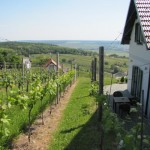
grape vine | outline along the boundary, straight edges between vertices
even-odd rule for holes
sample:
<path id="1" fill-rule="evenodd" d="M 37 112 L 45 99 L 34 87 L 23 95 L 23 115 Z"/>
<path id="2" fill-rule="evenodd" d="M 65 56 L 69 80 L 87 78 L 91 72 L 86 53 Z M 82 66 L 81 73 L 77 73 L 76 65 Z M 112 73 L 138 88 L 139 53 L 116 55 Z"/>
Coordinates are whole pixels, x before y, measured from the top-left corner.
<path id="1" fill-rule="evenodd" d="M 11 109 L 11 107 L 19 106 L 21 112 L 23 110 L 28 110 L 28 139 L 30 142 L 31 134 L 31 124 L 33 120 L 33 118 L 31 118 L 32 111 L 35 105 L 39 100 L 41 104 L 41 109 L 43 106 L 43 100 L 44 102 L 46 96 L 48 95 L 49 96 L 49 100 L 50 114 L 51 112 L 51 103 L 56 95 L 57 89 L 56 91 L 57 84 L 59 87 L 59 92 L 63 94 L 64 94 L 65 90 L 70 83 L 71 83 L 74 78 L 74 71 L 70 71 L 66 73 L 65 73 L 58 77 L 54 77 L 54 75 L 50 75 L 47 71 L 41 70 L 37 70 L 33 72 L 32 71 L 25 73 L 24 77 L 23 79 L 21 71 L 14 71 L 12 70 L 8 72 L 2 72 L 0 75 L 0 90 L 1 90 L 5 89 L 6 93 L 6 95 L 0 97 L 0 139 L 2 139 L 7 136 L 11 136 L 9 130 L 9 123 L 11 119 L 8 114 L 7 112 Z M 43 111 L 41 114 L 41 120 L 42 118 L 41 124 L 44 125 L 43 115 Z M 2 148 L 3 144 L 1 141 L 0 145 Z"/>

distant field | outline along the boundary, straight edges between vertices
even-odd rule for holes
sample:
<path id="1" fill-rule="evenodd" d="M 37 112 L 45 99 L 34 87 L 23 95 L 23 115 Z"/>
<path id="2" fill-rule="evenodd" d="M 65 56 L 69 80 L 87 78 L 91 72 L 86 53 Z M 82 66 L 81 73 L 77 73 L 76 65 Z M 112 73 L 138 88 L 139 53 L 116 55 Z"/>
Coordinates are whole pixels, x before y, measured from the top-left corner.
<path id="1" fill-rule="evenodd" d="M 111 50 L 113 51 L 105 51 L 106 56 L 107 55 L 116 54 L 120 56 L 124 56 L 129 57 L 129 52 L 121 51 L 115 51 Z"/>
<path id="2" fill-rule="evenodd" d="M 91 62 L 93 58 L 93 56 L 74 55 L 70 54 L 60 54 L 59 56 L 60 64 L 64 63 L 64 67 L 72 68 L 71 67 L 71 62 L 70 64 L 71 60 L 73 64 L 75 64 L 80 65 L 80 69 L 85 71 L 89 71 L 91 66 Z M 109 57 L 108 55 L 105 55 L 105 71 L 110 72 L 108 71 L 112 70 L 112 66 L 117 66 L 119 70 L 123 72 L 127 72 L 128 62 L 128 58 L 120 58 L 122 57 L 117 58 L 113 57 Z M 31 58 L 32 62 L 36 61 L 43 58 L 44 59 L 49 59 L 50 57 L 50 55 L 46 54 L 34 54 L 36 55 L 31 55 Z M 52 54 L 51 56 L 55 61 L 56 59 L 56 55 Z M 97 58 L 98 61 L 98 56 L 96 56 Z"/>
<path id="3" fill-rule="evenodd" d="M 115 54 L 119 55 L 120 56 L 124 56 L 128 57 L 129 56 L 128 51 L 128 45 L 123 45 L 119 44 L 122 42 L 118 41 L 66 41 L 60 42 L 58 41 L 55 43 L 61 46 L 67 47 L 80 49 L 84 50 L 88 50 L 98 52 L 98 50 L 100 46 L 104 46 L 105 52 L 106 55 Z"/>
<path id="4" fill-rule="evenodd" d="M 104 51 L 105 55 L 118 54 L 116 55 L 122 56 L 129 57 L 129 52 L 128 51 L 124 51 L 110 50 L 106 50 Z M 87 50 L 89 51 L 93 51 L 98 53 L 98 50 Z"/>

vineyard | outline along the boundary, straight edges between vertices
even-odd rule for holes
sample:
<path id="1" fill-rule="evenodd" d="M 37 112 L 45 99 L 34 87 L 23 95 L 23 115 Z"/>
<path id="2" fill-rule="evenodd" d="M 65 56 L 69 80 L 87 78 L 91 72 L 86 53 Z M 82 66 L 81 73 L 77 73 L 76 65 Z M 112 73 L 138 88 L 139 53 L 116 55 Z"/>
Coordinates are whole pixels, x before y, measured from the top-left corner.
<path id="1" fill-rule="evenodd" d="M 49 54 L 35 54 L 30 56 L 32 64 L 32 68 L 28 68 L 22 63 L 18 66 L 12 62 L 3 62 L 0 72 L 0 89 L 1 93 L 0 98 L 0 150 L 15 149 L 48 149 L 52 150 L 71 149 L 77 149 L 81 150 L 98 149 L 116 150 L 117 149 L 127 150 L 137 149 L 140 145 L 142 143 L 145 150 L 150 147 L 149 146 L 150 137 L 146 128 L 144 133 L 142 133 L 141 126 L 141 115 L 140 113 L 141 107 L 138 103 L 136 108 L 131 109 L 130 116 L 128 115 L 124 118 L 119 117 L 119 115 L 113 112 L 110 104 L 111 100 L 108 91 L 104 94 L 102 89 L 106 85 L 111 85 L 114 83 L 122 84 L 127 82 L 127 80 L 123 81 L 121 79 L 113 78 L 113 74 L 120 73 L 118 72 L 125 73 L 127 69 L 127 58 L 116 55 L 104 56 L 98 59 L 98 56 L 86 56 L 67 54 L 60 54 L 61 58 L 60 62 L 63 63 L 62 68 L 57 65 L 51 70 L 40 60 L 44 58 L 49 62 Z M 52 58 L 59 64 L 59 55 L 55 56 L 51 55 Z M 138 118 L 134 124 L 132 116 Z M 103 60 L 99 65 L 97 60 Z M 79 77 L 75 83 L 77 75 Z M 105 68 L 101 68 L 104 64 Z M 39 62 L 42 63 L 42 68 Z M 63 64 L 65 69 L 63 71 Z M 102 79 L 102 72 L 104 76 Z M 101 81 L 105 84 L 103 86 Z M 143 141 L 141 141 L 143 135 Z M 103 59 L 105 57 L 105 62 Z"/>
<path id="2" fill-rule="evenodd" d="M 0 148 L 3 149 L 9 148 L 11 142 L 12 142 L 13 138 L 20 134 L 23 131 L 28 131 L 28 140 L 30 143 L 31 133 L 31 125 L 36 118 L 39 113 L 41 113 L 41 124 L 44 124 L 43 114 L 43 110 L 47 107 L 49 107 L 49 113 L 51 113 L 51 104 L 58 104 L 61 96 L 63 95 L 65 91 L 72 83 L 74 79 L 75 74 L 74 70 L 64 73 L 59 72 L 59 76 L 54 73 L 48 71 L 43 68 L 34 68 L 30 70 L 23 70 L 25 71 L 14 69 L 7 70 L 5 69 L 0 71 L 0 92 L 1 90 L 0 102 Z"/>

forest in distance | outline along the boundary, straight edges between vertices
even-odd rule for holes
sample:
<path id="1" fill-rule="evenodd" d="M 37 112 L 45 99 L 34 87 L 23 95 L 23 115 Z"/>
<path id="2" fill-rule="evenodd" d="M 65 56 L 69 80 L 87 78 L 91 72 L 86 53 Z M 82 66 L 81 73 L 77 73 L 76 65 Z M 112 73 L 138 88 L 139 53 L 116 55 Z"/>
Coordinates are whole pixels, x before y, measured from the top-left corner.
<path id="1" fill-rule="evenodd" d="M 41 43 L 36 43 L 18 42 L 0 42 L 0 62 L 6 62 L 17 63 L 21 63 L 21 60 L 22 56 L 28 57 L 29 55 L 36 54 L 48 54 L 52 53 L 54 54 L 58 52 L 61 54 L 67 54 L 82 55 L 86 55 L 84 56 L 91 55 L 89 56 L 96 54 L 96 52 L 88 51 L 79 50 L 74 48 L 69 48 L 55 45 L 51 44 Z"/>
<path id="2" fill-rule="evenodd" d="M 80 41 L 73 42 L 76 43 L 76 44 L 81 42 L 81 43 L 83 42 L 83 48 L 72 48 L 68 46 L 65 46 L 66 41 L 63 46 L 59 45 L 56 41 L 52 43 L 41 42 L 36 41 L 36 42 L 29 41 L 23 42 L 23 41 L 21 42 L 0 42 L 0 61 L 1 63 L 5 62 L 9 62 L 18 64 L 21 63 L 22 57 L 22 56 L 27 57 L 30 55 L 30 56 L 34 54 L 51 54 L 49 53 L 55 54 L 58 52 L 61 54 L 69 54 L 87 56 L 93 56 L 98 54 L 98 51 L 84 49 L 84 44 L 85 46 L 87 42 L 87 45 L 91 43 L 91 45 L 95 43 L 94 42 Z M 115 55 L 116 58 L 117 56 L 118 55 L 123 56 L 127 56 L 128 52 L 126 49 L 126 51 L 122 50 L 115 51 L 115 50 L 110 51 L 106 50 L 107 51 L 106 53 L 110 55 L 116 54 Z M 71 44 L 71 41 L 67 41 L 70 42 Z M 98 50 L 98 47 L 97 48 Z"/>

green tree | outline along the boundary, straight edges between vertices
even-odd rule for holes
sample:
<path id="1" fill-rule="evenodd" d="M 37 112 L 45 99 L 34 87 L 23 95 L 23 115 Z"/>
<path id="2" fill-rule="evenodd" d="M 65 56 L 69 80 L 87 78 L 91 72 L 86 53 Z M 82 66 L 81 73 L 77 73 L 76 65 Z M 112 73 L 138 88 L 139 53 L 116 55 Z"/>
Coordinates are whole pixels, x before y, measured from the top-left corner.
<path id="1" fill-rule="evenodd" d="M 62 63 L 65 63 L 66 61 L 66 59 L 64 57 L 62 60 Z"/>

